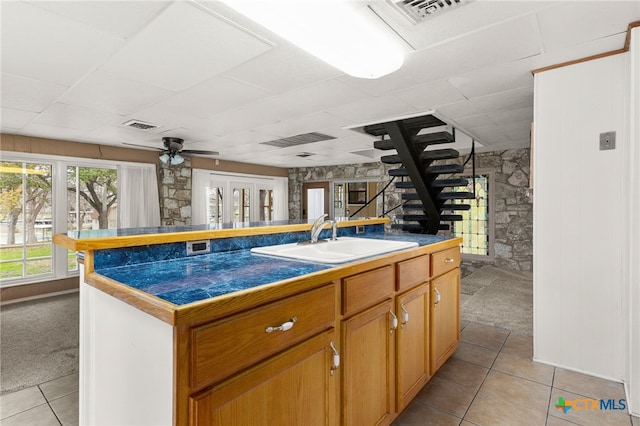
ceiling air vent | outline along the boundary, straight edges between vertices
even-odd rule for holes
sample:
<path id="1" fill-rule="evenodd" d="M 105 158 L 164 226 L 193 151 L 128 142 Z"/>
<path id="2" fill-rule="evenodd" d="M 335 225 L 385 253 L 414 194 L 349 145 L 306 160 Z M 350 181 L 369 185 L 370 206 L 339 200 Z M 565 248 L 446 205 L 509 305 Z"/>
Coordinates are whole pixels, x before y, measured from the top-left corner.
<path id="1" fill-rule="evenodd" d="M 133 119 L 135 120 L 130 120 L 122 124 L 125 126 L 134 128 L 142 130 L 146 130 L 155 129 L 161 127 L 161 126 L 150 123 L 149 123 Z"/>
<path id="2" fill-rule="evenodd" d="M 398 9 L 411 21 L 416 24 L 447 11 L 459 8 L 459 7 L 472 2 L 473 0 L 386 0 L 391 4 Z"/>
<path id="3" fill-rule="evenodd" d="M 261 142 L 261 144 L 273 146 L 283 148 L 305 144 L 310 143 L 335 139 L 335 137 L 328 135 L 316 132 L 310 132 L 312 133 L 307 133 L 289 137 L 265 142 Z"/>

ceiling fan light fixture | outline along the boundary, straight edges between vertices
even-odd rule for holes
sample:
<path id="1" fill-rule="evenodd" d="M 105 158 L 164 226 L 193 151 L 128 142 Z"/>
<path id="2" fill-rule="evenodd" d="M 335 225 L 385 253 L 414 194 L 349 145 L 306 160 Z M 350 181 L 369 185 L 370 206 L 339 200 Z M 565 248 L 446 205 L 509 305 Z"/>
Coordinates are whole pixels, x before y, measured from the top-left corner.
<path id="1" fill-rule="evenodd" d="M 159 160 L 164 164 L 168 164 L 166 163 L 170 160 L 170 156 L 166 153 L 162 153 L 164 154 L 160 155 Z"/>
<path id="2" fill-rule="evenodd" d="M 392 73 L 401 67 L 404 61 L 404 51 L 396 35 L 391 33 L 384 24 L 369 19 L 362 9 L 358 10 L 347 0 L 331 0 L 325 1 L 309 0 L 287 1 L 283 0 L 267 1 L 223 0 L 228 6 L 327 63 L 354 77 L 373 79 Z"/>
<path id="3" fill-rule="evenodd" d="M 184 158 L 178 153 L 175 153 L 171 158 L 171 165 L 178 165 L 183 163 L 184 162 Z"/>

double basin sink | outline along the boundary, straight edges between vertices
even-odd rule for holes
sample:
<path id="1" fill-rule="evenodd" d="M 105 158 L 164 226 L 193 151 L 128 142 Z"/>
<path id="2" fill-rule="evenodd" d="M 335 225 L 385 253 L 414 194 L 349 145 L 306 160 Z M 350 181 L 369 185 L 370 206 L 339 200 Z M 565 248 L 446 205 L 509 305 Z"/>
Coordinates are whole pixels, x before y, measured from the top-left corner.
<path id="1" fill-rule="evenodd" d="M 347 262 L 400 250 L 417 247 L 419 243 L 367 238 L 347 237 L 340 237 L 335 240 L 322 240 L 316 243 L 294 243 L 251 248 L 251 252 L 254 253 L 301 260 L 330 264 Z"/>

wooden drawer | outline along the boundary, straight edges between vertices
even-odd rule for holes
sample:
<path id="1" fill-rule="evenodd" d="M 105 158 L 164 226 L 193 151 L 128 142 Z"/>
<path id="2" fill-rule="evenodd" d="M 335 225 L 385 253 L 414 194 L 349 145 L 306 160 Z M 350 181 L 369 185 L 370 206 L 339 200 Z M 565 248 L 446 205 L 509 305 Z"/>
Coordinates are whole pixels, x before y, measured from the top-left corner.
<path id="1" fill-rule="evenodd" d="M 398 268 L 397 272 L 398 276 L 397 285 L 397 291 L 403 291 L 409 289 L 428 280 L 429 279 L 430 261 L 429 255 L 424 255 L 398 263 Z"/>
<path id="2" fill-rule="evenodd" d="M 457 267 L 459 267 L 460 263 L 460 247 L 455 247 L 449 249 L 438 252 L 432 254 L 432 262 L 431 260 L 432 271 L 431 276 L 436 277 L 441 275 L 444 273 Z"/>
<path id="3" fill-rule="evenodd" d="M 287 298 L 214 323 L 193 328 L 191 332 L 191 388 L 195 389 L 217 382 L 268 357 L 335 325 L 336 303 L 336 286 L 332 284 L 327 286 Z M 295 317 L 292 327 L 286 331 L 276 330 L 267 333 L 267 327 L 276 327 L 291 321 Z"/>
<path id="4" fill-rule="evenodd" d="M 342 314 L 346 316 L 356 313 L 364 309 L 390 297 L 393 293 L 395 284 L 394 281 L 394 270 L 393 266 L 389 265 L 384 267 L 343 279 L 342 296 Z"/>

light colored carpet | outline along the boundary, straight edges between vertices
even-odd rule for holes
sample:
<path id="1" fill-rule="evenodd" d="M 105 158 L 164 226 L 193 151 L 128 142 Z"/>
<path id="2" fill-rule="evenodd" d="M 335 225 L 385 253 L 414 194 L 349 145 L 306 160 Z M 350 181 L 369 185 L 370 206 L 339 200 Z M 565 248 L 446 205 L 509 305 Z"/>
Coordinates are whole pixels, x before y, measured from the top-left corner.
<path id="1" fill-rule="evenodd" d="M 533 302 L 533 294 L 532 273 L 507 270 L 488 265 L 461 279 L 461 320 L 475 322 L 486 325 L 508 329 L 517 334 L 522 334 L 532 336 Z"/>
<path id="2" fill-rule="evenodd" d="M 5 394 L 36 385 L 78 371 L 79 305 L 79 297 L 78 292 L 0 306 L 0 393 Z"/>

